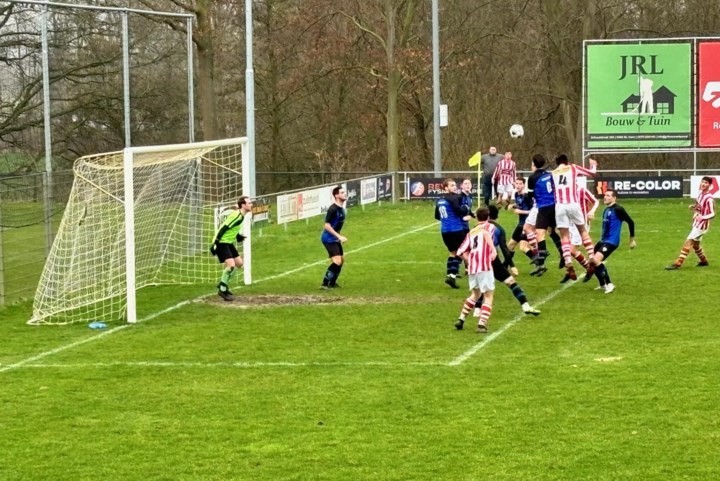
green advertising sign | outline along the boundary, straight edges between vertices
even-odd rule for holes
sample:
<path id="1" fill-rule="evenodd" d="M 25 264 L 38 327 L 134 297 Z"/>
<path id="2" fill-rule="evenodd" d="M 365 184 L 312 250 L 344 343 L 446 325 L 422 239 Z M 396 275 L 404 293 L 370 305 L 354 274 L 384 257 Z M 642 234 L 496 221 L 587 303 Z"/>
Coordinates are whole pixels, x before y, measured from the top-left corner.
<path id="1" fill-rule="evenodd" d="M 688 147 L 692 145 L 691 60 L 691 42 L 675 42 L 671 43 L 642 43 L 586 44 L 587 91 L 586 106 L 586 148 L 657 148 Z"/>

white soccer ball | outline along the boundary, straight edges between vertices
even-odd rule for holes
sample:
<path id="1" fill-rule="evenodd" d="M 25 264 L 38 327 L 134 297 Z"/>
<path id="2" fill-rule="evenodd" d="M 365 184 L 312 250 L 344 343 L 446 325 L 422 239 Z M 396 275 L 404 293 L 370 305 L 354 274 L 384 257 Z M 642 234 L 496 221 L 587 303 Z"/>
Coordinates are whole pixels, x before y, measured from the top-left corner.
<path id="1" fill-rule="evenodd" d="M 518 124 L 514 124 L 510 127 L 509 132 L 511 137 L 514 138 L 518 138 L 523 137 L 524 133 L 524 129 L 522 125 Z"/>

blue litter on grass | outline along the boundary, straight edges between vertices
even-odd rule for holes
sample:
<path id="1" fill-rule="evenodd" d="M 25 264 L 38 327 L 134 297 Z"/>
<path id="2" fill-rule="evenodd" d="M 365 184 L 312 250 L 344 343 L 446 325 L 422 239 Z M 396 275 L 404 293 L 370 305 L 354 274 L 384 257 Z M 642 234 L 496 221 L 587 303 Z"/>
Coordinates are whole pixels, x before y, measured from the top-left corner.
<path id="1" fill-rule="evenodd" d="M 98 321 L 94 321 L 88 324 L 88 326 L 89 328 L 94 329 L 103 329 L 107 327 L 107 325 L 103 322 Z"/>

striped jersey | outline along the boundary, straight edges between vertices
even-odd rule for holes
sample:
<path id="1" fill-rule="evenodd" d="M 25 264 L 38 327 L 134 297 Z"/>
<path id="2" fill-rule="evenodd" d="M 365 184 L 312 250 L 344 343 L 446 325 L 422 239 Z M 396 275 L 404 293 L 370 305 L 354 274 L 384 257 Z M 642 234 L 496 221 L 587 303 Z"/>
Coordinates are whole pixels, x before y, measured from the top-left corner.
<path id="1" fill-rule="evenodd" d="M 594 176 L 596 169 L 595 165 L 589 169 L 573 164 L 564 164 L 552 171 L 554 184 L 555 204 L 567 204 L 580 203 L 578 192 L 577 180 L 578 176 Z"/>
<path id="2" fill-rule="evenodd" d="M 497 183 L 499 185 L 512 185 L 516 178 L 516 164 L 515 160 L 503 158 L 497 165 L 493 174 L 493 178 Z"/>
<path id="3" fill-rule="evenodd" d="M 579 203 L 584 217 L 587 224 L 587 220 L 588 213 L 596 208 L 599 203 L 598 199 L 593 195 L 591 191 L 584 187 L 579 187 L 578 190 Z"/>
<path id="4" fill-rule="evenodd" d="M 492 271 L 492 255 L 495 251 L 493 244 L 493 239 L 496 228 L 488 222 L 480 223 L 470 231 L 457 251 L 457 255 L 461 255 L 466 252 L 468 253 L 468 274 L 477 274 L 481 272 L 485 272 Z M 489 233 L 489 239 L 485 237 L 484 232 Z"/>
<path id="5" fill-rule="evenodd" d="M 714 199 L 712 194 L 708 192 L 702 192 L 701 190 L 696 199 L 696 203 L 694 209 L 696 213 L 693 222 L 693 226 L 703 231 L 708 230 L 711 219 L 715 216 L 714 205 Z"/>

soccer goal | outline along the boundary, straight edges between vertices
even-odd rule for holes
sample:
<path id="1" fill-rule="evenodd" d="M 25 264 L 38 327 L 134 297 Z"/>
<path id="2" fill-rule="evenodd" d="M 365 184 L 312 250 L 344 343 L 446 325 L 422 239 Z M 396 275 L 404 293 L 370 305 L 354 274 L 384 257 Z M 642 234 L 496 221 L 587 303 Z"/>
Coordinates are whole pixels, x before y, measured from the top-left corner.
<path id="1" fill-rule="evenodd" d="M 132 147 L 121 151 L 80 157 L 74 164 L 74 182 L 66 209 L 43 271 L 34 300 L 32 317 L 27 324 L 65 324 L 96 320 L 137 322 L 136 291 L 149 285 L 211 283 L 217 281 L 219 263 L 208 251 L 217 221 L 216 216 L 225 206 L 232 206 L 243 193 L 249 191 L 248 164 L 248 140 L 244 137 L 217 141 L 146 147 Z M 250 220 L 244 223 L 244 283 L 251 284 L 251 255 Z"/>

